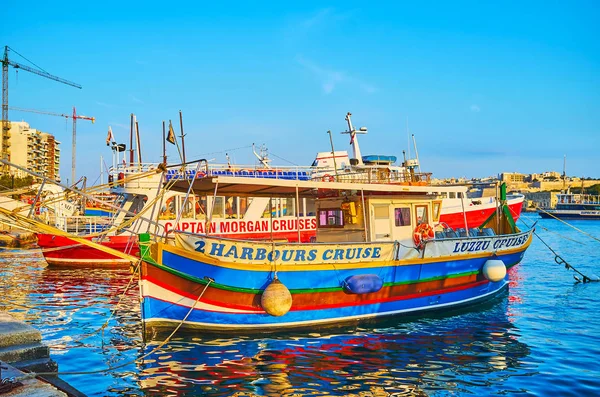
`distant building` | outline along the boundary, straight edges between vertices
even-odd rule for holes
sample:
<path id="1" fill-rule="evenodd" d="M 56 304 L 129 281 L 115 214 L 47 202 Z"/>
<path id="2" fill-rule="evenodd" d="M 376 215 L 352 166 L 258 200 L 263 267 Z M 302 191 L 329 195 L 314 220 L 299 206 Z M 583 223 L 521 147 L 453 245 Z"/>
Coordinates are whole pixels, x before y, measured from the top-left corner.
<path id="1" fill-rule="evenodd" d="M 519 173 L 505 173 L 507 172 L 500 174 L 500 179 L 502 182 L 511 183 L 524 183 L 527 176 L 527 175 Z"/>
<path id="2" fill-rule="evenodd" d="M 29 170 L 60 182 L 59 168 L 60 166 L 60 142 L 56 140 L 54 136 L 30 127 L 27 122 L 22 121 L 20 122 L 11 122 L 11 128 L 7 131 L 3 131 L 2 138 L 0 142 L 0 152 L 2 157 L 13 163 Z M 6 167 L 2 167 L 0 172 L 4 175 L 13 173 L 16 177 L 26 177 L 27 173 L 23 171 Z"/>
<path id="3" fill-rule="evenodd" d="M 529 192 L 525 193 L 525 202 L 527 203 L 527 207 L 532 208 L 539 208 L 546 209 L 555 208 L 557 201 L 557 192 L 545 191 L 540 192 Z"/>

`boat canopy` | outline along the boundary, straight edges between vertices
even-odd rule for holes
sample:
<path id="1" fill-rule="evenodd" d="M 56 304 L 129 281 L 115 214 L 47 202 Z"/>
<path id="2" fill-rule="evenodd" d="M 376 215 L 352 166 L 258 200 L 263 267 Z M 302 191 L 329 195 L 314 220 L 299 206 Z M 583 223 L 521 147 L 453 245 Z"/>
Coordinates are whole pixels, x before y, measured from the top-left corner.
<path id="1" fill-rule="evenodd" d="M 396 156 L 382 155 L 364 155 L 366 156 L 362 156 L 362 159 L 365 164 L 392 164 L 396 162 L 397 158 Z"/>
<path id="2" fill-rule="evenodd" d="M 194 194 L 212 195 L 217 189 L 220 194 L 228 194 L 255 197 L 270 197 L 275 196 L 282 197 L 286 196 L 315 197 L 319 192 L 335 190 L 340 191 L 362 191 L 366 193 L 383 194 L 413 194 L 417 195 L 430 194 L 436 194 L 461 191 L 466 193 L 466 186 L 412 186 L 396 184 L 378 184 L 333 182 L 255 178 L 228 176 L 197 178 L 193 180 L 177 180 L 169 189 L 184 192 L 188 191 L 191 182 Z"/>

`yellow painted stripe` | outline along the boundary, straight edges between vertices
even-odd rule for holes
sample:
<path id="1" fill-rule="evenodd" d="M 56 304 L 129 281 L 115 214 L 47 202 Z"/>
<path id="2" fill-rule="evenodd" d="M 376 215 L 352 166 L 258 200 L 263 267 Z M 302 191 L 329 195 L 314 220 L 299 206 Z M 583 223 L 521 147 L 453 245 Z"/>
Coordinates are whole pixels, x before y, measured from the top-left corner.
<path id="1" fill-rule="evenodd" d="M 491 252 L 482 253 L 459 255 L 454 256 L 450 255 L 431 258 L 402 260 L 396 261 L 391 259 L 376 261 L 354 262 L 341 264 L 325 263 L 303 264 L 299 263 L 273 264 L 269 263 L 259 264 L 251 264 L 222 261 L 198 252 L 188 250 L 174 246 L 162 243 L 158 243 L 158 263 L 162 263 L 163 251 L 168 252 L 194 260 L 229 269 L 253 271 L 270 271 L 276 268 L 280 271 L 305 271 L 353 269 L 364 269 L 380 267 L 403 266 L 426 264 L 432 264 L 452 260 L 463 260 L 490 257 Z M 524 251 L 528 248 L 532 241 L 532 235 L 530 235 L 527 242 L 522 246 L 514 249 L 510 249 L 503 251 L 498 251 L 498 255 L 508 255 Z"/>

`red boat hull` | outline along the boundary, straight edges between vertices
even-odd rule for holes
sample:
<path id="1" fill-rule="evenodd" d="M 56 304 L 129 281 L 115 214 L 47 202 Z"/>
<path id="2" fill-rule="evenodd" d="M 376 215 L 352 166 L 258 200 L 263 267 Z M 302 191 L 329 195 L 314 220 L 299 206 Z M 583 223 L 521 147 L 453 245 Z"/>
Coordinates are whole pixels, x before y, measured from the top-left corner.
<path id="1" fill-rule="evenodd" d="M 471 209 L 468 206 L 465 210 L 468 228 L 473 228 L 478 227 L 489 218 L 495 210 L 495 207 Z M 465 228 L 465 218 L 462 211 L 460 212 L 455 212 L 446 214 L 442 213 L 440 216 L 440 223 L 446 223 L 451 229 Z M 517 202 L 510 203 L 508 206 L 515 221 L 519 219 L 522 209 L 522 204 L 523 200 L 516 200 Z"/>
<path id="2" fill-rule="evenodd" d="M 84 245 L 65 237 L 48 234 L 37 233 L 38 245 L 41 249 L 46 261 L 49 265 L 60 266 L 83 266 L 106 267 L 129 266 L 131 262 L 94 248 L 90 246 Z M 139 256 L 139 248 L 137 240 L 137 236 L 110 236 L 104 238 L 101 244 L 106 247 L 126 253 L 135 256 Z M 85 239 L 92 240 L 90 236 Z"/>

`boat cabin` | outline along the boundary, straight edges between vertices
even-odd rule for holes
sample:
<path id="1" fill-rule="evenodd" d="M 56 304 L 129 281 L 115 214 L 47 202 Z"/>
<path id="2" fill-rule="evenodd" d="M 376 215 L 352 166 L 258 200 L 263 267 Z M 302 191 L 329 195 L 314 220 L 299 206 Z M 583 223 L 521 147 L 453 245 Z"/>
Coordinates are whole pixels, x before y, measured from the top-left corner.
<path id="1" fill-rule="evenodd" d="M 439 222 L 442 202 L 441 198 L 427 194 L 408 194 L 392 193 L 377 194 L 373 192 L 360 192 L 356 194 L 330 198 L 322 198 L 317 200 L 317 227 L 316 242 L 371 242 L 412 240 L 415 229 L 421 224 L 434 225 Z"/>
<path id="2" fill-rule="evenodd" d="M 303 200 L 314 201 L 316 218 L 316 242 L 375 242 L 412 240 L 416 229 L 421 225 L 427 225 L 433 238 L 433 227 L 439 223 L 442 206 L 443 196 L 456 191 L 456 187 L 436 186 L 418 186 L 348 183 L 335 182 L 252 179 L 227 176 L 223 177 L 195 179 L 190 189 L 189 181 L 176 182 L 171 189 L 180 191 L 193 190 L 194 194 L 210 196 L 233 195 L 240 197 L 286 197 L 300 203 L 289 207 L 301 208 Z M 300 218 L 300 212 L 291 215 Z M 268 221 L 274 222 L 273 216 Z M 211 219 L 210 212 L 206 218 Z M 188 200 L 192 198 L 190 193 Z"/>

